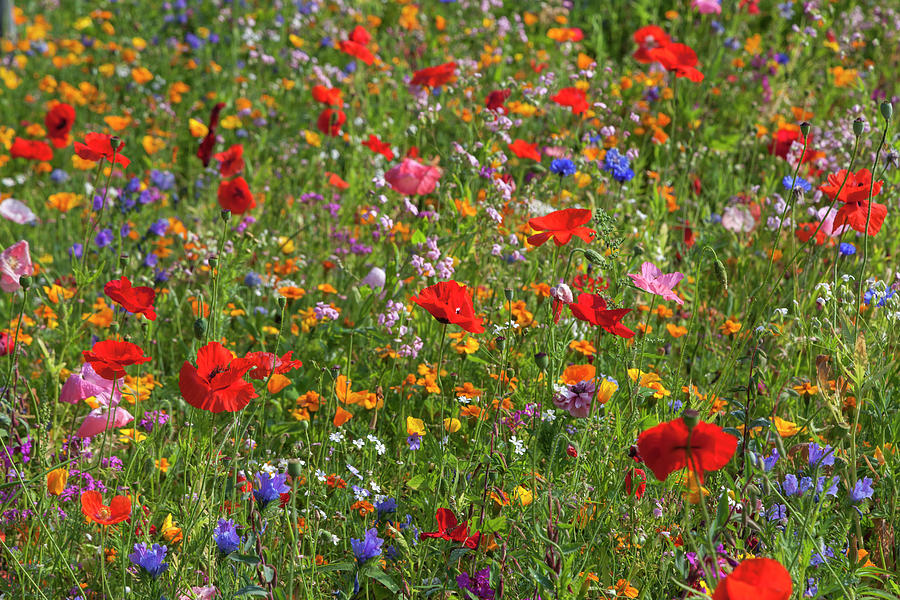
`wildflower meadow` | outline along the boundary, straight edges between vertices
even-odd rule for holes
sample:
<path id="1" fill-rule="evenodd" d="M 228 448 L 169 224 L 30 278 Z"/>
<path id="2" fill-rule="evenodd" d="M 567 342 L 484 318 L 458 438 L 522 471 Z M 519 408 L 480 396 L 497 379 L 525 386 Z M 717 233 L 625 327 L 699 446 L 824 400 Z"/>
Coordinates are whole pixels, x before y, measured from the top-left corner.
<path id="1" fill-rule="evenodd" d="M 893 111 L 900 98 L 900 3 L 863 0 L 0 0 L 0 600 L 360 599 L 563 600 L 629 598 L 664 600 L 900 599 L 900 339 L 900 147 Z"/>

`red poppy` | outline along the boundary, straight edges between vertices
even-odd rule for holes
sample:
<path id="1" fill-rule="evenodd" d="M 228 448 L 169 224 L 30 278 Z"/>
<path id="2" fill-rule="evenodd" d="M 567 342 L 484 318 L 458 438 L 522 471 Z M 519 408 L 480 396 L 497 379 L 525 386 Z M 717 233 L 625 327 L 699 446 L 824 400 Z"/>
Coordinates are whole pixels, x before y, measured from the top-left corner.
<path id="1" fill-rule="evenodd" d="M 620 322 L 623 317 L 631 311 L 631 309 L 607 309 L 607 304 L 603 296 L 581 292 L 576 303 L 569 304 L 569 308 L 574 316 L 579 319 L 600 327 L 609 333 L 628 339 L 634 336 L 635 332 L 631 330 Z"/>
<path id="2" fill-rule="evenodd" d="M 637 30 L 633 35 L 634 40 L 639 46 L 638 50 L 634 53 L 633 57 L 639 62 L 648 64 L 655 61 L 648 54 L 649 50 L 667 45 L 671 43 L 669 36 L 658 26 L 654 25 L 648 25 Z"/>
<path id="3" fill-rule="evenodd" d="M 364 28 L 360 25 L 357 25 L 352 32 L 349 37 L 350 40 L 361 45 L 366 46 L 370 43 L 371 39 L 371 34 Z"/>
<path id="4" fill-rule="evenodd" d="M 677 77 L 685 77 L 694 82 L 699 82 L 703 80 L 704 76 L 696 67 L 698 62 L 696 52 L 690 47 L 681 43 L 671 43 L 664 46 L 647 50 L 647 54 L 654 62 L 658 62 L 669 71 L 675 72 Z"/>
<path id="5" fill-rule="evenodd" d="M 713 595 L 713 600 L 789 600 L 793 590 L 791 576 L 787 569 L 776 560 L 768 558 L 751 558 L 743 561 L 726 577 L 718 584 Z"/>
<path id="6" fill-rule="evenodd" d="M 108 506 L 104 505 L 102 499 L 102 494 L 98 491 L 92 490 L 82 492 L 81 497 L 82 512 L 88 520 L 101 525 L 111 525 L 127 520 L 131 514 L 131 498 L 127 496 L 118 495 L 113 498 Z"/>
<path id="7" fill-rule="evenodd" d="M 329 184 L 339 189 L 348 189 L 350 184 L 341 178 L 341 177 L 334 173 L 326 171 L 325 174 L 327 176 Z"/>
<path id="8" fill-rule="evenodd" d="M 366 46 L 357 42 L 350 40 L 346 40 L 339 43 L 339 47 L 340 51 L 356 58 L 368 65 L 373 65 L 375 57 Z"/>
<path id="9" fill-rule="evenodd" d="M 45 161 L 50 161 L 53 157 L 53 152 L 51 147 L 44 142 L 36 140 L 28 140 L 20 137 L 16 137 L 10 149 L 10 155 L 14 158 L 23 158 L 28 160 Z"/>
<path id="10" fill-rule="evenodd" d="M 302 366 L 302 361 L 291 359 L 292 351 L 290 351 L 280 357 L 273 353 L 263 352 L 253 352 L 246 355 L 244 359 L 250 363 L 251 367 L 249 374 L 250 378 L 259 380 L 268 378 L 272 374 L 283 374 Z"/>
<path id="11" fill-rule="evenodd" d="M 114 164 L 120 164 L 123 168 L 127 168 L 130 163 L 130 159 L 119 153 L 124 146 L 124 142 L 117 137 L 105 134 L 90 132 L 85 135 L 84 143 L 75 142 L 74 146 L 76 154 L 83 159 L 96 162 L 103 158 Z M 116 146 L 113 148 L 113 140 L 116 139 Z"/>
<path id="12" fill-rule="evenodd" d="M 864 168 L 854 173 L 843 170 L 828 175 L 826 184 L 822 185 L 818 188 L 832 199 L 837 199 L 844 203 L 838 211 L 834 219 L 833 228 L 838 228 L 844 225 L 848 225 L 860 233 L 866 233 L 871 236 L 878 234 L 887 214 L 887 207 L 882 204 L 868 202 L 870 192 L 873 197 L 881 192 L 883 180 L 873 182 L 871 173 L 868 169 Z"/>
<path id="13" fill-rule="evenodd" d="M 586 111 L 589 107 L 585 91 L 574 87 L 564 88 L 555 95 L 550 98 L 551 100 L 559 105 L 571 108 L 572 112 L 577 115 Z"/>
<path id="14" fill-rule="evenodd" d="M 217 196 L 220 207 L 233 213 L 239 215 L 256 206 L 255 201 L 249 189 L 248 185 L 243 177 L 238 177 L 232 180 L 220 182 Z"/>
<path id="15" fill-rule="evenodd" d="M 338 88 L 329 88 L 321 85 L 317 85 L 312 88 L 312 95 L 315 101 L 332 106 L 340 106 L 343 104 L 342 95 L 342 91 Z"/>
<path id="16" fill-rule="evenodd" d="M 213 158 L 220 163 L 219 171 L 221 176 L 226 177 L 231 177 L 237 174 L 244 169 L 245 165 L 243 157 L 243 146 L 240 144 L 235 144 L 225 151 L 214 155 Z"/>
<path id="17" fill-rule="evenodd" d="M 562 246 L 567 244 L 573 236 L 577 236 L 585 242 L 590 243 L 596 234 L 595 230 L 583 226 L 593 218 L 590 209 L 580 209 L 570 208 L 556 211 L 544 216 L 533 218 L 528 221 L 529 226 L 536 231 L 540 232 L 528 237 L 527 242 L 533 246 L 540 246 L 552 237 L 557 246 Z"/>
<path id="18" fill-rule="evenodd" d="M 627 495 L 632 495 L 632 491 L 637 499 L 641 499 L 645 493 L 646 487 L 646 474 L 644 470 L 639 468 L 635 468 L 629 470 L 625 478 L 625 490 Z M 633 488 L 635 480 L 638 484 Z"/>
<path id="19" fill-rule="evenodd" d="M 128 278 L 123 276 L 120 280 L 113 280 L 106 283 L 103 289 L 107 296 L 130 312 L 136 314 L 143 314 L 148 320 L 155 321 L 157 316 L 153 304 L 156 294 L 152 287 L 144 286 L 132 287 L 132 283 Z"/>
<path id="20" fill-rule="evenodd" d="M 693 472 L 702 485 L 705 471 L 713 471 L 723 468 L 731 459 L 737 447 L 737 438 L 727 433 L 717 425 L 700 421 L 690 431 L 682 418 L 657 425 L 641 433 L 637 441 L 638 452 L 643 462 L 651 469 L 658 480 L 662 481 L 671 473 L 686 467 Z M 688 461 L 688 443 L 690 439 L 690 465 Z"/>
<path id="21" fill-rule="evenodd" d="M 410 85 L 416 85 L 432 87 L 438 87 L 455 80 L 455 72 L 457 65 L 454 61 L 419 70 L 415 72 Z"/>
<path id="22" fill-rule="evenodd" d="M 801 242 L 805 243 L 809 241 L 815 232 L 815 241 L 816 245 L 823 245 L 826 240 L 826 235 L 823 228 L 819 227 L 819 222 L 799 223 L 794 233 Z"/>
<path id="23" fill-rule="evenodd" d="M 507 112 L 504 104 L 511 94 L 511 90 L 507 89 L 495 90 L 488 95 L 485 101 L 486 108 L 491 111 L 499 112 L 500 114 L 504 114 Z"/>
<path id="24" fill-rule="evenodd" d="M 483 320 L 475 316 L 472 300 L 465 286 L 453 280 L 433 284 L 423 289 L 419 296 L 413 296 L 411 300 L 426 309 L 435 319 L 444 324 L 456 324 L 471 333 L 484 333 Z"/>
<path id="25" fill-rule="evenodd" d="M 145 355 L 140 347 L 130 342 L 114 340 L 104 340 L 94 344 L 91 350 L 82 352 L 85 361 L 90 363 L 96 373 L 105 379 L 114 380 L 125 376 L 124 367 L 136 364 L 142 364 L 150 361 L 151 357 Z"/>
<path id="26" fill-rule="evenodd" d="M 183 399 L 193 407 L 215 413 L 224 412 L 235 412 L 242 409 L 257 395 L 251 383 L 243 379 L 244 375 L 255 366 L 251 360 L 236 358 L 220 342 L 211 342 L 198 350 L 196 367 L 186 360 L 179 371 L 179 386 Z"/>
<path id="27" fill-rule="evenodd" d="M 521 139 L 516 139 L 514 142 L 508 145 L 509 150 L 513 152 L 518 157 L 524 159 L 531 159 L 538 162 L 541 162 L 541 155 L 537 148 L 537 143 L 530 144 Z"/>
<path id="28" fill-rule="evenodd" d="M 439 538 L 460 543 L 471 549 L 476 549 L 480 537 L 480 533 L 476 533 L 472 536 L 468 536 L 468 527 L 467 523 L 458 523 L 457 517 L 451 510 L 444 508 L 439 508 L 436 513 L 436 518 L 438 526 L 438 530 L 433 532 L 420 532 L 419 539 Z"/>
<path id="29" fill-rule="evenodd" d="M 381 141 L 378 137 L 373 134 L 370 134 L 368 141 L 362 143 L 362 145 L 370 149 L 372 152 L 383 155 L 388 161 L 392 161 L 394 158 L 394 154 L 389 144 Z"/>
<path id="30" fill-rule="evenodd" d="M 346 122 L 346 114 L 340 109 L 329 109 L 322 110 L 317 120 L 317 129 L 326 135 L 335 136 L 339 135 L 341 126 Z"/>
<path id="31" fill-rule="evenodd" d="M 68 135 L 74 123 L 76 115 L 75 109 L 71 105 L 64 103 L 58 103 L 51 108 L 45 116 L 45 126 L 47 130 L 47 134 L 54 146 L 58 148 L 64 147 L 68 142 Z"/>
<path id="32" fill-rule="evenodd" d="M 198 149 L 196 156 L 201 159 L 204 167 L 208 166 L 211 160 L 213 151 L 216 141 L 216 132 L 221 112 L 226 104 L 221 102 L 215 105 L 211 112 L 208 126 L 208 130 Z"/>
<path id="33" fill-rule="evenodd" d="M 803 145 L 805 139 L 797 126 L 791 126 L 789 127 L 781 127 L 773 136 L 773 138 L 768 147 L 769 153 L 786 160 L 791 148 L 794 143 Z M 823 152 L 812 150 L 813 135 L 811 132 L 808 137 L 807 148 L 806 152 L 803 156 L 802 163 L 808 163 L 824 156 Z"/>

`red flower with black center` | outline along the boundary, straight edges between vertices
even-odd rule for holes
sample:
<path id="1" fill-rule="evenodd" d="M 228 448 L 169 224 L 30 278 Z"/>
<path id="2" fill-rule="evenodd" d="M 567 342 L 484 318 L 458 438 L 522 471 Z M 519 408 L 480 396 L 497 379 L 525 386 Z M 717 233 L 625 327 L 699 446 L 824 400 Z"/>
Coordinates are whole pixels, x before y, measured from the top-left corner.
<path id="1" fill-rule="evenodd" d="M 94 344 L 91 350 L 82 352 L 85 361 L 90 363 L 96 373 L 102 377 L 111 381 L 125 376 L 125 367 L 136 364 L 142 364 L 150 361 L 151 357 L 145 355 L 140 347 L 130 342 L 114 340 L 104 340 Z"/>
<path id="2" fill-rule="evenodd" d="M 647 64 L 655 61 L 648 54 L 649 50 L 667 45 L 671 43 L 669 36 L 658 26 L 654 25 L 648 25 L 637 30 L 633 35 L 634 40 L 639 46 L 638 50 L 634 53 L 633 57 L 639 62 Z"/>
<path id="3" fill-rule="evenodd" d="M 64 103 L 58 103 L 51 108 L 45 116 L 45 126 L 47 130 L 47 134 L 54 146 L 60 149 L 68 144 L 68 135 L 74 124 L 76 114 L 75 110 L 71 105 Z"/>
<path id="4" fill-rule="evenodd" d="M 623 317 L 631 311 L 631 309 L 607 309 L 607 303 L 603 297 L 595 294 L 580 293 L 577 302 L 568 305 L 573 315 L 577 318 L 602 328 L 609 333 L 628 339 L 634 336 L 635 332 L 631 330 L 620 322 Z"/>
<path id="5" fill-rule="evenodd" d="M 468 536 L 468 527 L 467 523 L 458 523 L 457 517 L 451 510 L 444 508 L 439 508 L 436 513 L 436 518 L 438 526 L 438 530 L 433 532 L 421 532 L 419 536 L 419 540 L 432 538 L 443 539 L 460 543 L 471 549 L 476 549 L 480 537 L 480 533 L 476 533 L 472 536 Z"/>
<path id="6" fill-rule="evenodd" d="M 208 166 L 211 160 L 213 151 L 216 141 L 216 133 L 221 111 L 225 108 L 225 103 L 220 102 L 215 105 L 211 111 L 209 122 L 207 128 L 207 132 L 198 149 L 196 156 L 201 159 L 204 167 Z"/>
<path id="7" fill-rule="evenodd" d="M 497 112 L 504 115 L 507 111 L 504 104 L 511 94 L 511 90 L 507 89 L 495 90 L 489 93 L 485 101 L 486 108 L 491 111 Z"/>
<path id="8" fill-rule="evenodd" d="M 383 155 L 388 161 L 392 161 L 395 156 L 389 144 L 381 141 L 378 137 L 373 134 L 370 134 L 368 141 L 362 143 L 362 145 L 368 148 L 374 153 Z"/>
<path id="9" fill-rule="evenodd" d="M 271 374 L 283 374 L 302 366 L 302 360 L 291 360 L 292 350 L 280 357 L 276 356 L 274 353 L 262 352 L 253 352 L 246 355 L 244 359 L 250 362 L 251 368 L 249 375 L 250 378 L 260 380 L 268 378 Z"/>
<path id="10" fill-rule="evenodd" d="M 256 204 L 247 184 L 243 177 L 238 177 L 232 180 L 220 182 L 217 196 L 220 207 L 224 210 L 227 210 L 234 214 L 239 215 L 244 213 L 248 210 L 254 208 Z"/>
<path id="11" fill-rule="evenodd" d="M 530 219 L 527 224 L 534 230 L 540 232 L 528 237 L 527 242 L 533 246 L 540 246 L 552 237 L 556 246 L 562 246 L 567 244 L 574 235 L 589 244 L 596 235 L 595 230 L 583 226 L 593 218 L 590 209 L 580 209 L 570 208 L 553 212 L 547 215 Z"/>
<path id="12" fill-rule="evenodd" d="M 438 87 L 455 80 L 455 71 L 458 65 L 454 62 L 450 62 L 419 70 L 415 72 L 410 84 L 431 87 Z"/>
<path id="13" fill-rule="evenodd" d="M 235 144 L 225 151 L 220 153 L 215 154 L 213 158 L 220 163 L 219 171 L 221 176 L 226 177 L 231 177 L 237 174 L 244 169 L 245 165 L 243 157 L 243 146 L 240 144 Z"/>
<path id="14" fill-rule="evenodd" d="M 374 63 L 375 57 L 366 46 L 357 42 L 350 40 L 346 40 L 339 43 L 339 47 L 340 51 L 356 58 L 368 65 L 372 65 Z"/>
<path id="15" fill-rule="evenodd" d="M 517 139 L 508 145 L 509 150 L 515 154 L 518 158 L 529 159 L 539 162 L 541 161 L 541 155 L 537 148 L 537 143 L 531 144 L 521 139 Z"/>
<path id="16" fill-rule="evenodd" d="M 53 157 L 53 152 L 51 147 L 44 142 L 36 140 L 28 140 L 20 137 L 16 137 L 10 149 L 10 155 L 14 158 L 23 158 L 28 160 L 43 161 L 50 161 Z"/>
<path id="17" fill-rule="evenodd" d="M 349 37 L 350 40 L 361 45 L 366 46 L 370 43 L 371 39 L 371 34 L 364 28 L 360 25 L 357 25 L 351 33 Z"/>
<path id="18" fill-rule="evenodd" d="M 123 168 L 127 168 L 130 163 L 130 159 L 119 153 L 124 146 L 124 142 L 117 137 L 105 134 L 90 132 L 85 135 L 84 143 L 75 142 L 74 146 L 76 154 L 83 159 L 96 162 L 104 158 L 112 164 L 120 164 Z"/>
<path id="19" fill-rule="evenodd" d="M 317 120 L 317 129 L 324 134 L 331 136 L 338 136 L 342 125 L 346 122 L 346 115 L 341 109 L 328 109 L 322 111 Z"/>
<path id="20" fill-rule="evenodd" d="M 484 333 L 483 320 L 475 316 L 472 300 L 465 286 L 453 280 L 438 283 L 423 289 L 419 296 L 413 296 L 411 300 L 427 310 L 435 319 L 444 324 L 456 324 L 471 333 Z"/>
<path id="21" fill-rule="evenodd" d="M 694 82 L 699 82 L 703 80 L 704 76 L 696 67 L 698 63 L 697 55 L 693 49 L 685 44 L 679 43 L 671 43 L 664 46 L 647 50 L 647 54 L 652 61 L 660 63 L 667 70 L 675 73 L 677 77 L 685 77 Z"/>
<path id="22" fill-rule="evenodd" d="M 153 304 L 156 294 L 153 288 L 146 286 L 133 287 L 131 281 L 125 276 L 120 279 L 107 282 L 104 287 L 104 292 L 109 297 L 128 311 L 135 314 L 143 314 L 148 320 L 155 321 L 157 316 Z"/>
<path id="23" fill-rule="evenodd" d="M 564 88 L 555 95 L 550 98 L 551 100 L 559 105 L 571 108 L 573 114 L 580 114 L 588 110 L 589 106 L 585 91 L 574 87 Z"/>
<path id="24" fill-rule="evenodd" d="M 870 192 L 873 197 L 881 192 L 883 180 L 873 182 L 871 173 L 868 169 L 864 168 L 854 173 L 843 170 L 828 175 L 826 184 L 822 185 L 818 188 L 832 199 L 836 199 L 844 203 L 838 211 L 834 219 L 833 228 L 836 229 L 844 225 L 848 225 L 860 233 L 866 233 L 871 236 L 878 233 L 886 217 L 887 207 L 880 203 L 868 203 Z"/>
<path id="25" fill-rule="evenodd" d="M 329 88 L 321 85 L 317 85 L 312 88 L 312 95 L 314 100 L 323 104 L 333 106 L 341 106 L 343 103 L 341 90 L 338 88 Z"/>
<path id="26" fill-rule="evenodd" d="M 183 399 L 193 407 L 215 413 L 224 412 L 235 412 L 241 410 L 257 395 L 251 383 L 242 378 L 254 366 L 253 362 L 244 358 L 236 358 L 220 342 L 211 342 L 198 350 L 196 367 L 186 360 L 181 368 L 179 375 L 179 386 Z"/>
<path id="27" fill-rule="evenodd" d="M 736 450 L 738 438 L 724 432 L 722 428 L 714 424 L 699 421 L 692 429 L 688 428 L 682 417 L 656 426 L 641 433 L 637 441 L 638 452 L 641 459 L 653 472 L 658 480 L 663 481 L 671 473 L 679 469 L 687 468 L 694 473 L 699 483 L 703 482 L 704 472 L 719 470 L 729 463 Z"/>
<path id="28" fill-rule="evenodd" d="M 118 495 L 113 498 L 108 506 L 103 504 L 102 495 L 99 491 L 92 490 L 82 492 L 81 499 L 82 512 L 89 521 L 102 525 L 110 525 L 122 522 L 130 518 L 131 512 L 131 498 L 127 496 Z"/>
<path id="29" fill-rule="evenodd" d="M 726 577 L 718 584 L 713 595 L 713 600 L 789 600 L 793 590 L 791 576 L 787 569 L 776 560 L 768 558 L 751 558 L 743 561 Z"/>

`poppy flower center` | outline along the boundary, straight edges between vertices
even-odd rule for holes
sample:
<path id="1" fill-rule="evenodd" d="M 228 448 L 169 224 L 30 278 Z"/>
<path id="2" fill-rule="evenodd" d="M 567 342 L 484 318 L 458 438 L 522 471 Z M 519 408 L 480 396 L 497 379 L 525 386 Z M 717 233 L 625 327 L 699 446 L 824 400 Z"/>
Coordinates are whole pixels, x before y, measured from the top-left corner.
<path id="1" fill-rule="evenodd" d="M 213 368 L 209 375 L 209 379 L 212 380 L 215 376 L 228 370 L 228 369 L 229 368 L 218 365 Z"/>
<path id="2" fill-rule="evenodd" d="M 99 510 L 98 511 L 97 516 L 101 519 L 107 519 L 109 518 L 111 514 L 109 508 L 105 506 L 101 506 Z"/>

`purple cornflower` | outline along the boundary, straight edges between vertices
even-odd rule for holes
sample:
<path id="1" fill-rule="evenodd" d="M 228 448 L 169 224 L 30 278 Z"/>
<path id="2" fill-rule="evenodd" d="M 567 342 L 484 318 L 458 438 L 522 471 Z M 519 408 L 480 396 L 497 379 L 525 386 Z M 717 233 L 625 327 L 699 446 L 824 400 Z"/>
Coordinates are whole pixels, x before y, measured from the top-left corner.
<path id="1" fill-rule="evenodd" d="M 823 466 L 830 466 L 834 464 L 835 457 L 833 452 L 834 450 L 831 446 L 826 444 L 824 448 L 813 442 L 808 444 L 808 458 L 810 466 L 814 467 Z"/>
<path id="2" fill-rule="evenodd" d="M 857 481 L 853 489 L 850 493 L 851 502 L 856 503 L 860 502 L 864 499 L 872 497 L 874 493 L 873 480 L 867 476 L 862 479 Z"/>
<path id="3" fill-rule="evenodd" d="M 220 518 L 213 532 L 214 540 L 218 548 L 221 553 L 227 555 L 238 550 L 241 540 L 237 533 L 235 524 L 233 520 Z"/>
<path id="4" fill-rule="evenodd" d="M 418 433 L 414 433 L 409 436 L 407 440 L 410 450 L 415 451 L 420 449 L 421 445 L 421 437 Z"/>
<path id="5" fill-rule="evenodd" d="M 493 600 L 495 593 L 490 584 L 490 568 L 485 568 L 475 573 L 474 579 L 464 572 L 457 576 L 456 583 L 461 590 L 467 590 L 472 594 L 483 600 Z"/>
<path id="6" fill-rule="evenodd" d="M 354 554 L 359 564 L 363 564 L 370 559 L 382 554 L 382 545 L 385 541 L 378 537 L 378 532 L 376 528 L 371 528 L 366 531 L 363 539 L 350 539 Z"/>
<path id="7" fill-rule="evenodd" d="M 166 545 L 153 544 L 152 548 L 148 548 L 146 543 L 135 543 L 134 547 L 134 552 L 128 556 L 132 563 L 143 568 L 153 579 L 157 578 L 170 566 L 162 560 L 164 560 L 168 549 Z"/>
<path id="8" fill-rule="evenodd" d="M 272 501 L 280 499 L 280 494 L 289 492 L 290 488 L 285 483 L 288 474 L 278 474 L 272 475 L 264 471 L 257 473 L 256 480 L 256 484 L 253 490 L 253 494 L 257 502 L 264 508 Z"/>

